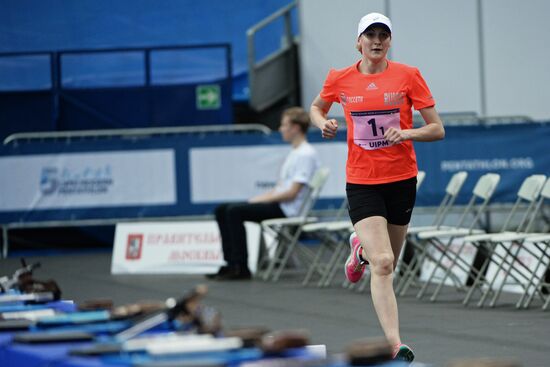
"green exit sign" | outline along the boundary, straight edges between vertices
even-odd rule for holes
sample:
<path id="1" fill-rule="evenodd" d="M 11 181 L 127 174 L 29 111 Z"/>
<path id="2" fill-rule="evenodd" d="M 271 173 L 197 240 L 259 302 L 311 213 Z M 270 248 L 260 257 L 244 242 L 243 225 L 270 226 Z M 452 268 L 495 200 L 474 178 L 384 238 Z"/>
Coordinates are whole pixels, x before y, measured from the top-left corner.
<path id="1" fill-rule="evenodd" d="M 219 85 L 215 84 L 211 85 L 200 85 L 196 87 L 196 106 L 198 110 L 205 110 L 220 109 L 221 105 L 221 90 Z"/>

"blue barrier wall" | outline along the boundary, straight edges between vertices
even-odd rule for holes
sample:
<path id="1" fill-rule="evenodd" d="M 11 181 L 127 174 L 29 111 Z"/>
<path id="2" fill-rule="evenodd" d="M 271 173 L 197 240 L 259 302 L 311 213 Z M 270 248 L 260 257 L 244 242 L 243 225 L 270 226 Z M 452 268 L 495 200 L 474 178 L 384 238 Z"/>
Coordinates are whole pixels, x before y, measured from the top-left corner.
<path id="1" fill-rule="evenodd" d="M 190 46 L 92 50 L 81 50 L 66 52 L 53 52 L 45 54 L 0 54 L 0 77 L 23 75 L 16 70 L 23 64 L 27 65 L 46 56 L 48 60 L 47 72 L 50 79 L 45 86 L 37 85 L 38 90 L 25 90 L 29 85 L 17 86 L 14 81 L 8 81 L 6 91 L 0 81 L 0 141 L 12 133 L 38 131 L 110 129 L 140 127 L 223 124 L 233 123 L 233 107 L 231 93 L 232 79 L 231 48 L 229 44 L 210 44 Z M 210 62 L 195 61 L 190 55 L 198 54 L 212 57 Z M 10 65 L 11 72 L 5 73 L 1 66 L 3 62 Z"/>
<path id="2" fill-rule="evenodd" d="M 80 89 L 57 100 L 46 92 L 54 87 L 50 77 L 51 68 L 48 55 L 7 57 L 0 57 L 0 140 L 15 132 L 66 130 L 233 123 L 232 101 L 246 101 L 249 97 L 247 73 L 247 53 L 246 30 L 275 11 L 289 4 L 290 0 L 246 0 L 235 2 L 212 0 L 203 2 L 190 0 L 164 1 L 160 7 L 157 1 L 145 0 L 98 1 L 82 0 L 77 2 L 28 0 L 23 2 L 11 1 L 3 2 L 0 13 L 0 53 L 29 52 L 47 52 L 60 50 L 153 47 L 179 45 L 230 44 L 231 79 L 227 79 L 225 57 L 222 50 L 195 49 L 176 52 L 156 52 L 151 55 L 151 84 L 156 86 L 179 85 L 175 93 L 167 98 L 166 88 L 157 88 L 152 94 L 141 90 L 144 83 L 143 55 L 139 53 L 124 53 L 105 55 L 72 55 L 62 60 L 62 88 Z M 217 83 L 221 89 L 222 105 L 220 110 L 199 111 L 195 108 L 194 93 L 197 84 L 208 84 Z M 282 19 L 258 33 L 256 44 L 257 57 L 262 58 L 279 48 L 284 28 Z M 102 94 L 98 88 L 119 88 Z M 294 32 L 297 32 L 297 18 L 293 12 Z M 55 107 L 61 104 L 61 110 L 58 114 Z"/>
<path id="3" fill-rule="evenodd" d="M 437 205 L 443 196 L 445 187 L 454 172 L 463 170 L 468 172 L 468 178 L 458 199 L 458 203 L 465 203 L 470 197 L 475 184 L 480 176 L 488 172 L 494 172 L 501 175 L 501 180 L 492 200 L 496 202 L 511 202 L 516 199 L 516 195 L 521 183 L 526 176 L 533 174 L 544 174 L 550 176 L 550 156 L 548 146 L 550 139 L 550 125 L 546 123 L 527 123 L 523 124 L 484 126 L 446 127 L 446 138 L 441 141 L 430 143 L 415 143 L 419 169 L 426 171 L 426 179 L 419 192 L 417 205 Z"/>
<path id="4" fill-rule="evenodd" d="M 90 48 L 149 47 L 168 45 L 189 45 L 219 43 L 228 43 L 232 45 L 234 65 L 233 75 L 240 78 L 244 75 L 247 69 L 246 30 L 278 9 L 290 3 L 290 0 L 241 0 L 237 1 L 215 0 L 204 1 L 186 0 L 166 0 L 161 3 L 153 0 L 122 0 L 116 1 L 96 0 L 63 1 L 49 0 L 3 1 L 0 13 L 0 52 L 47 51 Z M 13 73 L 2 74 L 0 69 L 1 84 L 20 85 L 43 85 L 47 83 L 42 72 L 49 72 L 42 61 L 33 66 L 32 62 L 24 61 L 17 66 L 25 77 L 15 77 Z M 284 24 L 280 21 L 260 32 L 256 44 L 258 57 L 262 57 L 279 48 Z M 234 90 L 235 98 L 248 99 L 247 83 L 236 83 L 238 89 Z M 206 55 L 194 54 L 194 58 L 208 64 L 212 59 Z M 199 62 L 193 71 L 201 68 Z M 294 15 L 294 29 L 297 22 Z"/>
<path id="5" fill-rule="evenodd" d="M 445 187 L 452 174 L 459 170 L 465 170 L 470 174 L 457 201 L 463 204 L 468 200 L 475 183 L 482 174 L 489 172 L 499 173 L 502 177 L 492 202 L 513 202 L 521 183 L 526 176 L 536 173 L 550 175 L 550 158 L 547 145 L 550 138 L 550 126 L 546 124 L 522 124 L 518 125 L 448 127 L 445 140 L 433 143 L 415 143 L 420 169 L 427 172 L 426 178 L 418 194 L 417 205 L 437 205 L 443 196 Z M 225 134 L 202 134 L 171 136 L 161 136 L 144 139 L 125 139 L 119 138 L 62 142 L 48 142 L 22 143 L 3 147 L 1 152 L 3 157 L 22 157 L 50 153 L 129 151 L 153 149 L 173 149 L 175 158 L 177 201 L 174 205 L 75 209 L 39 210 L 12 212 L 0 211 L 0 222 L 102 218 L 145 217 L 210 214 L 217 203 L 193 204 L 190 196 L 189 157 L 190 149 L 198 147 L 245 147 L 283 145 L 278 133 L 270 136 L 258 134 Z M 340 197 L 321 199 L 317 208 L 338 207 L 344 194 L 343 189 Z M 311 142 L 322 144 L 335 143 L 322 140 L 318 131 L 312 131 L 309 136 Z M 345 156 L 339 156 L 332 162 L 322 162 L 330 167 L 344 164 Z M 339 134 L 336 141 L 343 145 L 345 141 L 345 134 Z M 34 182 L 38 192 L 39 182 Z M 5 179 L 9 172 L 3 172 Z M 225 157 L 218 157 L 222 162 Z"/>

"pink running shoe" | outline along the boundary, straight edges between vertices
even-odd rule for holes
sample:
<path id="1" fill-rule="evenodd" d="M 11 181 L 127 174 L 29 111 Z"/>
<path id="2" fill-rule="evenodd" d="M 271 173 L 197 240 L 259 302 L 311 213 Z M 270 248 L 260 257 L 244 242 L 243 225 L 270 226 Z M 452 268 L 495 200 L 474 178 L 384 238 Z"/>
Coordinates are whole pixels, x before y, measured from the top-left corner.
<path id="1" fill-rule="evenodd" d="M 360 242 L 355 232 L 350 235 L 349 244 L 350 244 L 351 252 L 345 264 L 345 271 L 346 277 L 350 282 L 354 283 L 358 282 L 361 278 L 365 270 L 365 266 L 369 263 L 365 261 L 362 261 L 359 257 L 359 250 L 361 246 Z"/>
<path id="2" fill-rule="evenodd" d="M 393 359 L 396 360 L 400 361 L 411 362 L 413 361 L 415 357 L 414 353 L 410 347 L 404 344 L 400 344 L 395 346 L 394 350 Z"/>

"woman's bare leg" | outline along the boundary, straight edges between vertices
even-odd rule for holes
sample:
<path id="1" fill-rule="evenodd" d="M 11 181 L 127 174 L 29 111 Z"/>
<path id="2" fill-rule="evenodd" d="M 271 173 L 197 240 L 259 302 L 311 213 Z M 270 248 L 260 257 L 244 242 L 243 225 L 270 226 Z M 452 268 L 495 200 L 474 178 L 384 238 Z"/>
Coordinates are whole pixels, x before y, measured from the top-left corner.
<path id="1" fill-rule="evenodd" d="M 393 273 L 395 260 L 397 257 L 392 247 L 392 237 L 394 241 L 398 238 L 396 231 L 391 230 L 392 236 L 390 236 L 386 219 L 380 216 L 373 216 L 362 220 L 356 223 L 354 227 L 363 249 L 363 257 L 370 262 L 371 278 L 371 294 L 375 310 L 382 328 L 389 343 L 393 346 L 401 343 L 399 331 L 398 311 L 397 304 L 393 288 Z"/>

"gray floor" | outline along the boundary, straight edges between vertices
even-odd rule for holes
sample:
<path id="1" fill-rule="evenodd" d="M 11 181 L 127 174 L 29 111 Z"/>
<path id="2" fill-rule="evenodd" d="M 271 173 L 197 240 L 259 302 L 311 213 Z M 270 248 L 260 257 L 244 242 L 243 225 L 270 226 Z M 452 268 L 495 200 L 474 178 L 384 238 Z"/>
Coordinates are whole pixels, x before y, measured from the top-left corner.
<path id="1" fill-rule="evenodd" d="M 181 295 L 196 284 L 203 283 L 209 285 L 209 294 L 204 303 L 217 308 L 222 312 L 224 323 L 227 327 L 262 325 L 274 330 L 292 328 L 304 328 L 310 331 L 313 343 L 326 344 L 330 352 L 340 352 L 354 339 L 382 336 L 368 293 L 359 294 L 337 287 L 322 289 L 301 287 L 298 279 L 286 278 L 278 283 L 267 283 L 260 281 L 223 282 L 207 281 L 201 276 L 179 275 L 150 275 L 110 276 L 110 252 L 94 253 L 27 258 L 28 262 L 41 260 L 42 266 L 35 274 L 37 279 L 54 278 L 63 290 L 63 297 L 78 302 L 95 298 L 112 298 L 116 305 L 142 300 L 158 300 Z M 518 311 L 512 305 L 513 298 L 494 309 L 465 308 L 456 301 L 463 295 L 447 290 L 439 302 L 420 301 L 411 296 L 398 298 L 400 314 L 402 339 L 415 349 L 418 361 L 443 367 L 452 359 L 468 357 L 512 357 L 521 361 L 524 367 L 549 367 L 548 350 L 550 346 L 550 312 L 543 312 L 537 302 L 530 309 Z M 0 261 L 0 275 L 11 273 L 18 265 L 17 257 Z"/>

